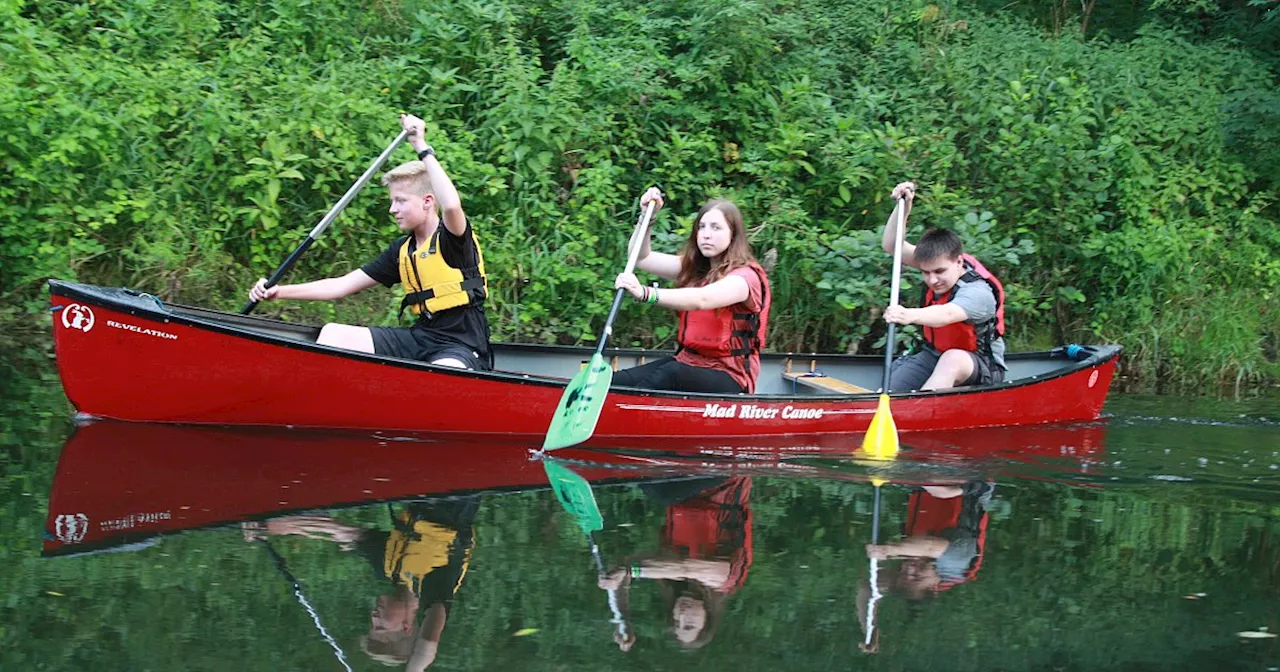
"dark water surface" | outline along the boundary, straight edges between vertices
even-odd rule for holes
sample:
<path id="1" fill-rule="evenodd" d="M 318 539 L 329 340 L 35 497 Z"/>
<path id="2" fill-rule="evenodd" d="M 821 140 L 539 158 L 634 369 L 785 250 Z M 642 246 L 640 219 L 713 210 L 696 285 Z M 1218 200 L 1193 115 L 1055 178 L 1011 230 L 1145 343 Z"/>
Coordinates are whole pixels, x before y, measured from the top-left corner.
<path id="1" fill-rule="evenodd" d="M 904 454 L 890 465 L 861 465 L 832 441 L 812 456 L 782 460 L 750 446 L 712 446 L 700 455 L 564 452 L 562 464 L 591 483 L 604 528 L 594 535 L 607 573 L 601 579 L 584 532 L 550 489 L 544 467 L 518 445 L 357 435 L 200 429 L 99 422 L 75 428 L 51 367 L 43 356 L 8 354 L 0 387 L 0 541 L 0 670 L 369 670 L 432 663 L 432 669 L 1051 670 L 1280 670 L 1280 530 L 1280 400 L 1220 401 L 1116 396 L 1098 424 L 903 436 Z M 868 477 L 883 479 L 877 545 L 872 543 L 876 492 Z"/>

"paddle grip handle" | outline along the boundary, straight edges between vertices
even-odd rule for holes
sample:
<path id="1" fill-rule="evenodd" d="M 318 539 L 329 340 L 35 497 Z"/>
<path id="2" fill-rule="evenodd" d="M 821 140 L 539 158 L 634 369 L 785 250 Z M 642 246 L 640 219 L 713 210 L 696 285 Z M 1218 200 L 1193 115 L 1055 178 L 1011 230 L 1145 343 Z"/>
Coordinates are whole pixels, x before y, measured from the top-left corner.
<path id="1" fill-rule="evenodd" d="M 268 288 L 275 286 L 292 267 L 302 255 L 328 227 L 363 188 L 371 178 L 386 162 L 394 151 L 407 137 L 408 131 L 403 129 L 350 187 L 339 200 L 324 216 L 303 241 L 285 260 L 268 279 L 265 285 Z M 259 302 L 251 300 L 241 308 L 241 314 L 247 315 L 255 309 Z"/>

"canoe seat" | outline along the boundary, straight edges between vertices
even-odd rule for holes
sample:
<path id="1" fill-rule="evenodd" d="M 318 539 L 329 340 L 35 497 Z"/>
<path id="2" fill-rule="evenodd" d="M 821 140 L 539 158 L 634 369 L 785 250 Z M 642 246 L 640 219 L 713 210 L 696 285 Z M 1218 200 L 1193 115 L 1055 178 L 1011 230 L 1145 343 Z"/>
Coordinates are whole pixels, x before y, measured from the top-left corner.
<path id="1" fill-rule="evenodd" d="M 791 367 L 791 359 L 788 358 L 782 376 L 786 380 L 818 390 L 840 394 L 865 394 L 873 391 L 839 379 L 828 376 L 816 368 L 816 361 L 810 361 L 810 370 L 806 372 L 792 372 Z"/>

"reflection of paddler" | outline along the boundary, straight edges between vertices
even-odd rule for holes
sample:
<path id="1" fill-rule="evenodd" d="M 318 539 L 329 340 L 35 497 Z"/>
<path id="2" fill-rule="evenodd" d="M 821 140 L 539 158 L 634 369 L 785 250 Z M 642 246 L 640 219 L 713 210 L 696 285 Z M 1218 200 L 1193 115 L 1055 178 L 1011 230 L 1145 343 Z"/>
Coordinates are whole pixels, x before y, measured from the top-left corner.
<path id="1" fill-rule="evenodd" d="M 908 517 L 905 529 L 906 538 L 938 539 L 946 542 L 942 551 L 936 558 L 936 571 L 939 581 L 934 590 L 944 590 L 975 578 L 982 562 L 989 518 L 988 509 L 995 485 L 984 481 L 971 481 L 961 486 L 927 486 L 911 494 L 908 506 Z"/>
<path id="2" fill-rule="evenodd" d="M 655 580 L 658 584 L 671 619 L 672 632 L 684 648 L 701 648 L 714 638 L 727 597 L 743 586 L 752 560 L 752 536 L 751 513 L 748 505 L 751 488 L 749 476 L 723 479 L 708 479 L 641 485 L 642 490 L 654 501 L 667 505 L 667 515 L 662 534 L 662 548 L 656 556 L 636 558 L 626 567 L 616 570 L 601 580 L 601 588 L 621 588 L 619 604 L 625 613 L 630 583 L 636 579 Z M 620 644 L 626 651 L 631 644 Z"/>
<path id="3" fill-rule="evenodd" d="M 664 546 L 692 559 L 725 558 L 730 559 L 730 571 L 727 579 L 717 590 L 726 594 L 734 592 L 744 584 L 752 559 L 752 537 L 751 514 L 748 504 L 751 487 L 750 477 L 736 477 L 727 479 L 700 491 L 696 495 L 669 505 L 663 533 Z M 659 486 L 642 486 L 651 497 L 658 499 L 671 492 L 662 491 Z M 708 482 L 701 479 L 695 483 L 706 487 Z"/>
<path id="4" fill-rule="evenodd" d="M 907 519 L 903 539 L 881 545 L 867 544 L 868 558 L 879 559 L 901 558 L 903 562 L 898 567 L 887 567 L 878 573 L 877 586 L 885 595 L 897 593 L 913 601 L 929 599 L 938 593 L 975 578 L 982 563 L 989 517 L 988 508 L 996 485 L 991 482 L 976 480 L 959 485 L 932 485 L 915 488 L 909 498 Z M 864 581 L 859 588 L 857 599 L 858 618 L 865 632 L 868 607 L 872 591 L 869 583 Z"/>
<path id="5" fill-rule="evenodd" d="M 472 533 L 468 523 L 463 530 L 430 519 L 434 511 L 404 510 L 395 516 L 395 528 L 388 533 L 383 550 L 383 574 L 396 583 L 402 583 L 416 594 L 422 595 L 424 578 L 435 575 L 437 570 L 445 569 L 445 574 L 453 574 L 447 569 L 458 568 L 457 578 L 448 594 L 455 593 L 466 572 L 473 543 Z"/>
<path id="6" fill-rule="evenodd" d="M 449 608 L 468 568 L 474 539 L 472 528 L 479 504 L 477 496 L 442 501 L 413 503 L 397 512 L 389 506 L 393 528 L 389 531 L 366 528 L 346 523 L 326 515 L 285 516 L 243 525 L 246 540 L 265 539 L 272 536 L 294 535 L 337 542 L 343 551 L 355 550 L 368 559 L 380 578 L 390 579 L 392 591 L 378 597 L 370 617 L 370 631 L 361 641 L 362 647 L 373 659 L 386 664 L 407 664 L 405 670 L 422 671 L 434 661 Z M 423 612 L 420 623 L 417 615 Z"/>
<path id="7" fill-rule="evenodd" d="M 476 497 L 445 502 L 415 503 L 393 514 L 393 527 L 389 532 L 369 531 L 357 541 L 357 549 L 395 586 L 391 593 L 380 596 L 372 613 L 370 631 L 363 641 L 363 648 L 373 659 L 389 664 L 408 663 L 406 670 L 422 670 L 435 659 L 440 639 L 453 599 L 468 569 L 474 541 L 472 528 L 478 505 Z M 416 624 L 418 611 L 423 611 L 421 625 Z"/>

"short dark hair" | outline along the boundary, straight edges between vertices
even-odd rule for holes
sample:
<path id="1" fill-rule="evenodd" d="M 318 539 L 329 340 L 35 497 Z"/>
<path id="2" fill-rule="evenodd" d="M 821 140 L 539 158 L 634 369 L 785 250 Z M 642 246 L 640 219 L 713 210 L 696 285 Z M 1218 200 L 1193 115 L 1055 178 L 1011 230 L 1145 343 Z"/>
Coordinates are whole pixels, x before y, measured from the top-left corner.
<path id="1" fill-rule="evenodd" d="M 926 262 L 941 258 L 952 260 L 959 258 L 963 252 L 963 245 L 960 237 L 951 230 L 936 228 L 931 228 L 920 239 L 916 245 L 914 252 L 914 256 L 917 262 Z"/>

